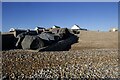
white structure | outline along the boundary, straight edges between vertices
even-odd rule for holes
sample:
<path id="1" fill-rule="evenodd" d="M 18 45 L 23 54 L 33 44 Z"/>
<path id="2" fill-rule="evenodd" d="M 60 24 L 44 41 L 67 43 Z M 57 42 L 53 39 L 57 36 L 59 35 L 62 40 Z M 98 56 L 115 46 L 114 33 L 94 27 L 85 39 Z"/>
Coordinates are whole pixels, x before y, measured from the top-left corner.
<path id="1" fill-rule="evenodd" d="M 10 28 L 9 32 L 10 30 L 10 32 L 15 31 L 15 28 Z"/>
<path id="2" fill-rule="evenodd" d="M 115 32 L 119 30 L 117 28 L 113 28 L 108 31 L 110 32 Z"/>
<path id="3" fill-rule="evenodd" d="M 18 30 L 19 31 L 26 31 L 28 29 L 18 28 L 20 29 L 16 28 L 18 29 L 14 28 L 10 28 L 9 32 L 13 32 Z"/>
<path id="4" fill-rule="evenodd" d="M 46 28 L 41 27 L 37 27 L 33 30 L 44 29 Z"/>
<path id="5" fill-rule="evenodd" d="M 51 28 L 60 28 L 60 27 L 55 25 Z"/>
<path id="6" fill-rule="evenodd" d="M 75 24 L 76 25 L 73 25 L 71 29 L 75 29 L 80 30 L 80 27 L 79 26 Z"/>

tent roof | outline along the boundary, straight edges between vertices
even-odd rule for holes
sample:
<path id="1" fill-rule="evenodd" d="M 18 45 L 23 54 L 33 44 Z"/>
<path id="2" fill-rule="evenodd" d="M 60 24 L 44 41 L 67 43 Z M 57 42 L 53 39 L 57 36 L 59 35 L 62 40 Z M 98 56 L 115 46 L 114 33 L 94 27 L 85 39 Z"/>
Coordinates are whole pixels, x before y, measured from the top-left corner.
<path id="1" fill-rule="evenodd" d="M 75 24 L 76 25 L 73 25 L 71 29 L 80 29 L 80 27 L 79 26 Z"/>
<path id="2" fill-rule="evenodd" d="M 51 28 L 60 28 L 60 27 L 55 25 Z"/>

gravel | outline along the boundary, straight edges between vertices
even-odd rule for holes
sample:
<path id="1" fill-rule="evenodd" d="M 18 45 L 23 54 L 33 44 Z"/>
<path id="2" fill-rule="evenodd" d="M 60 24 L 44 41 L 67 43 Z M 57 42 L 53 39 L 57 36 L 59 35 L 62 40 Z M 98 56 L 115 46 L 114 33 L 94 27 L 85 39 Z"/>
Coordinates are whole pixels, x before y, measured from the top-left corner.
<path id="1" fill-rule="evenodd" d="M 57 51 L 51 52 L 53 51 L 47 52 L 32 52 L 21 50 L 15 50 L 3 51 L 2 54 L 2 75 L 3 79 L 15 79 L 19 80 L 24 79 L 62 79 L 68 79 L 91 78 L 119 78 L 118 68 L 118 50 L 116 49 L 87 49 L 89 50 L 84 50 L 78 51 L 80 50 L 72 51 Z"/>

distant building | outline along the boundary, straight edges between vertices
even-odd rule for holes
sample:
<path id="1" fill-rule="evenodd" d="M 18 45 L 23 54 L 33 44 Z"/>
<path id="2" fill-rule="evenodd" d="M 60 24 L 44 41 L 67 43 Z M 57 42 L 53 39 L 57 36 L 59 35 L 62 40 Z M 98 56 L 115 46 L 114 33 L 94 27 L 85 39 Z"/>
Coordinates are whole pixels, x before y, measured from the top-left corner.
<path id="1" fill-rule="evenodd" d="M 15 31 L 15 28 L 10 28 L 9 32 L 10 30 L 10 32 Z"/>
<path id="2" fill-rule="evenodd" d="M 79 26 L 75 24 L 76 25 L 73 25 L 71 29 L 78 30 L 80 30 L 80 27 Z"/>
<path id="3" fill-rule="evenodd" d="M 55 25 L 51 28 L 60 28 L 60 27 Z"/>
<path id="4" fill-rule="evenodd" d="M 46 29 L 43 27 L 36 27 L 34 30 L 42 29 Z"/>
<path id="5" fill-rule="evenodd" d="M 14 28 L 10 28 L 9 32 L 20 31 L 26 31 L 26 29 L 19 28 L 19 29 Z"/>
<path id="6" fill-rule="evenodd" d="M 34 30 L 39 34 L 40 33 L 46 30 L 44 27 L 36 27 Z"/>
<path id="7" fill-rule="evenodd" d="M 83 30 L 87 31 L 87 29 L 80 28 L 80 26 L 75 24 L 76 25 L 74 25 L 70 28 L 73 30 Z"/>
<path id="8" fill-rule="evenodd" d="M 113 28 L 108 31 L 110 32 L 115 32 L 119 30 L 117 28 Z"/>

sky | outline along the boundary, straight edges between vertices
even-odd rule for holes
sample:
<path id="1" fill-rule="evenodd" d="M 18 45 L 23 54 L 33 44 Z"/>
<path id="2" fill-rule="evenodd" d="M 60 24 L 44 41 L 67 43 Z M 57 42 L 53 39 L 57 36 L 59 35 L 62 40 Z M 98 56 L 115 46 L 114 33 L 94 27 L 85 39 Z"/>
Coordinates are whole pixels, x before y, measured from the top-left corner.
<path id="1" fill-rule="evenodd" d="M 47 28 L 49 28 L 53 26 L 53 25 L 57 25 L 61 27 L 65 27 L 70 28 L 75 24 L 79 25 L 81 28 L 85 28 L 89 30 L 94 30 L 107 31 L 111 28 L 114 27 L 118 27 L 118 3 L 116 2 L 3 2 L 2 5 L 2 31 L 5 32 L 9 31 L 10 28 L 20 28 L 29 29 L 33 29 L 37 26 L 41 26 Z"/>
<path id="2" fill-rule="evenodd" d="M 48 1 L 53 2 L 119 2 L 119 0 L 1 0 L 4 2 L 29 2 L 27 1 L 32 2 L 50 2 Z"/>
<path id="3" fill-rule="evenodd" d="M 2 31 L 2 13 L 1 15 L 2 11 L 2 2 L 0 2 L 0 31 Z"/>

